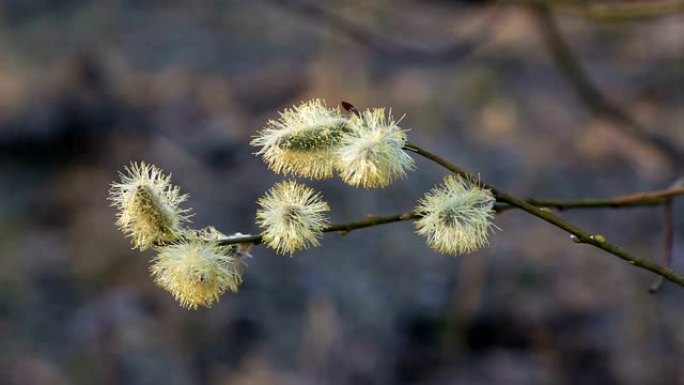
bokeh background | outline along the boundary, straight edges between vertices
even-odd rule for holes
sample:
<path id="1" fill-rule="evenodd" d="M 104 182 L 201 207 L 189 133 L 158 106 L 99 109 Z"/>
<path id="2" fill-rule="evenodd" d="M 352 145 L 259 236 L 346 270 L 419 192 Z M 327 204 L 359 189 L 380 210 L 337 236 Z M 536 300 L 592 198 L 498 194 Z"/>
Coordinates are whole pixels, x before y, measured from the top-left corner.
<path id="1" fill-rule="evenodd" d="M 114 212 L 106 200 L 108 186 L 129 161 L 144 160 L 162 166 L 190 196 L 194 226 L 214 225 L 224 232 L 255 233 L 255 200 L 282 177 L 269 172 L 248 144 L 250 137 L 281 109 L 317 97 L 333 105 L 344 99 L 362 107 L 390 106 L 414 142 L 441 154 L 512 194 L 542 198 L 604 197 L 665 188 L 681 176 L 684 153 L 684 20 L 681 1 L 542 2 L 536 7 L 530 2 L 378 0 L 364 1 L 265 0 L 251 1 L 86 1 L 2 0 L 0 8 L 0 384 L 684 384 L 684 290 L 667 282 L 656 296 L 646 291 L 656 277 L 595 249 L 573 244 L 567 234 L 517 210 L 496 216 L 497 232 L 488 248 L 459 258 L 433 253 L 405 222 L 339 235 L 327 234 L 322 246 L 285 258 L 264 247 L 254 247 L 240 293 L 226 295 L 212 309 L 185 310 L 147 276 L 152 251 L 136 252 L 114 227 Z M 419 158 L 416 171 L 384 190 L 359 190 L 335 180 L 310 182 L 330 201 L 334 222 L 404 212 L 446 173 Z M 565 212 L 561 215 L 644 256 L 662 259 L 663 215 L 659 207 Z M 681 204 L 675 203 L 675 269 L 684 270 Z"/>

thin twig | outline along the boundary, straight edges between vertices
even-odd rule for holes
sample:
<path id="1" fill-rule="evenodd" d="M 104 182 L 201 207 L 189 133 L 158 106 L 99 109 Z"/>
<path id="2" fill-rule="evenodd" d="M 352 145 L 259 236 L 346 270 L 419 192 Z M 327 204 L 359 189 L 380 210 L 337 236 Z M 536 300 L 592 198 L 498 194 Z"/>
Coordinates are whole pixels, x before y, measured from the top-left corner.
<path id="1" fill-rule="evenodd" d="M 664 237 L 663 241 L 664 261 L 667 266 L 671 268 L 673 256 L 673 239 L 674 229 L 673 220 L 672 201 L 668 199 L 663 205 L 663 221 L 664 225 L 663 227 Z M 649 287 L 649 292 L 653 294 L 659 291 L 664 281 L 664 277 L 659 276 L 653 284 Z"/>
<path id="2" fill-rule="evenodd" d="M 669 139 L 654 133 L 649 133 L 647 128 L 643 127 L 636 119 L 612 102 L 594 85 L 589 76 L 574 55 L 569 45 L 562 35 L 555 21 L 547 4 L 543 3 L 538 3 L 530 8 L 537 21 L 544 43 L 556 65 L 565 79 L 575 92 L 582 103 L 596 115 L 614 123 L 625 134 L 640 142 L 649 144 L 661 152 L 672 166 L 676 167 L 684 162 L 684 152 Z"/>
<path id="3" fill-rule="evenodd" d="M 670 199 L 680 195 L 684 195 L 684 188 L 679 187 L 649 192 L 631 194 L 608 198 L 589 198 L 574 200 L 550 199 L 536 199 L 532 198 L 526 199 L 526 203 L 539 207 L 553 208 L 558 210 L 581 209 L 614 209 L 661 205 Z M 509 205 L 500 205 L 496 209 L 499 213 L 516 207 Z"/>
<path id="4" fill-rule="evenodd" d="M 609 198 L 566 200 L 549 199 L 549 200 L 529 199 L 525 201 L 534 206 L 564 210 L 569 209 L 579 209 L 624 208 L 664 204 L 669 199 L 684 194 L 684 188 L 672 188 L 657 191 L 625 195 Z M 410 220 L 414 220 L 421 217 L 417 214 L 408 213 L 389 216 L 369 216 L 366 220 L 332 225 L 323 231 L 330 232 L 351 231 L 357 229 L 395 222 Z M 258 244 L 262 242 L 261 235 L 251 235 L 226 239 L 220 242 L 223 245 L 246 243 Z M 496 206 L 495 211 L 500 212 L 512 209 L 518 209 L 518 207 L 508 204 Z"/>
<path id="5" fill-rule="evenodd" d="M 365 220 L 332 225 L 324 229 L 323 232 L 337 232 L 343 234 L 358 229 L 386 224 L 396 222 L 413 220 L 418 219 L 420 215 L 410 212 L 401 214 L 389 216 L 373 216 L 369 215 Z M 226 245 L 248 243 L 256 245 L 262 243 L 262 235 L 251 235 L 249 236 L 242 236 L 229 238 L 219 241 L 219 245 Z"/>
<path id="6" fill-rule="evenodd" d="M 523 200 L 519 199 L 483 182 L 476 176 L 436 155 L 413 144 L 406 144 L 405 149 L 422 156 L 474 183 L 491 190 L 498 202 L 507 203 L 531 214 L 571 234 L 573 242 L 587 244 L 599 248 L 633 265 L 653 272 L 684 287 L 684 277 L 670 268 L 658 264 L 651 260 L 637 257 L 615 245 L 606 241 L 605 236 L 598 234 L 592 234 L 573 224 L 555 215 L 547 209 L 537 207 Z"/>

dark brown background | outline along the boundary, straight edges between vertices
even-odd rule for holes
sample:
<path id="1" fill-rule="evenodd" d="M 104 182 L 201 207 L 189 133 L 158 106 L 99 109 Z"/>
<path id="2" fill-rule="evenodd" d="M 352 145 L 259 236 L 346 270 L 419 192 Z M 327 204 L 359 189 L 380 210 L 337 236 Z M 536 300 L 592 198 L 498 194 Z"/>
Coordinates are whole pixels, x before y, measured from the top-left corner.
<path id="1" fill-rule="evenodd" d="M 147 277 L 151 252 L 137 253 L 114 227 L 114 210 L 106 205 L 107 187 L 123 164 L 144 159 L 166 169 L 191 197 L 195 227 L 213 224 L 224 232 L 254 232 L 255 200 L 281 177 L 270 173 L 248 145 L 251 136 L 281 109 L 317 96 L 332 105 L 346 99 L 360 107 L 391 106 L 414 142 L 434 150 L 492 183 L 520 196 L 571 198 L 614 195 L 665 188 L 682 174 L 680 157 L 625 133 L 625 121 L 585 93 L 581 99 L 543 41 L 550 32 L 524 2 L 498 6 L 482 1 L 187 1 L 88 1 L 3 0 L 0 9 L 0 383 L 19 384 L 684 384 L 684 290 L 668 283 L 656 297 L 646 292 L 654 277 L 598 250 L 573 244 L 567 235 L 522 212 L 509 211 L 497 217 L 490 248 L 459 258 L 432 253 L 406 222 L 340 235 L 328 234 L 322 246 L 284 258 L 261 246 L 254 249 L 240 294 L 226 296 L 212 309 L 186 311 Z M 640 124 L 642 133 L 662 137 L 674 147 L 684 149 L 684 19 L 681 13 L 625 20 L 587 18 L 576 8 L 560 5 L 551 11 L 576 58 L 605 97 Z M 313 182 L 330 203 L 334 222 L 405 211 L 445 173 L 419 158 L 416 171 L 385 190 L 356 190 L 336 180 Z M 662 214 L 658 208 L 566 212 L 563 216 L 644 256 L 661 258 Z M 681 205 L 675 204 L 675 268 L 683 270 Z"/>

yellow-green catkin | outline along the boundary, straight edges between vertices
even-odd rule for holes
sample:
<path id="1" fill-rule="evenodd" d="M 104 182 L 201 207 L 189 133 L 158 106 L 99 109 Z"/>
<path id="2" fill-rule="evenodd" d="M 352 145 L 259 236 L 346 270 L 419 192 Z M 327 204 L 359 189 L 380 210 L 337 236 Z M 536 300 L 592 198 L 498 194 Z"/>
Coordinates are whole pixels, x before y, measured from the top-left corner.
<path id="1" fill-rule="evenodd" d="M 493 206 L 496 199 L 488 189 L 482 188 L 460 177 L 449 175 L 444 181 L 442 185 L 434 188 L 421 199 L 415 211 L 423 216 L 415 222 L 417 233 L 426 237 L 428 246 L 441 253 L 456 255 L 466 254 L 477 250 L 488 244 L 488 235 L 493 226 L 492 221 L 494 214 Z"/>
<path id="2" fill-rule="evenodd" d="M 335 149 L 338 145 L 342 134 L 346 129 L 347 119 L 342 116 L 339 108 L 328 108 L 323 101 L 316 99 L 282 111 L 278 120 L 270 120 L 262 130 L 251 140 L 251 145 L 261 149 L 256 153 L 261 156 L 269 169 L 279 174 L 292 175 L 314 179 L 322 179 L 332 177 L 334 173 L 335 162 L 333 157 Z"/>
<path id="3" fill-rule="evenodd" d="M 161 247 L 150 268 L 151 275 L 159 286 L 171 293 L 181 306 L 191 309 L 195 309 L 201 306 L 210 307 L 217 302 L 222 294 L 227 291 L 237 292 L 242 282 L 242 265 L 241 258 L 245 255 L 239 252 L 236 245 L 224 246 L 219 245 L 217 240 L 211 240 L 198 236 L 192 235 L 177 243 Z"/>
<path id="4" fill-rule="evenodd" d="M 309 187 L 293 181 L 284 181 L 273 186 L 258 202 L 260 207 L 257 212 L 257 223 L 263 230 L 262 236 L 265 244 L 281 254 L 287 253 L 291 254 L 296 251 L 311 246 L 318 246 L 321 233 L 329 223 L 325 213 L 331 209 L 319 193 Z"/>
<path id="5" fill-rule="evenodd" d="M 109 192 L 109 199 L 114 207 L 118 209 L 116 224 L 118 228 L 132 240 L 133 247 L 142 250 L 146 249 L 154 245 L 173 242 L 179 238 L 183 232 L 183 224 L 188 221 L 189 210 L 180 208 L 180 204 L 186 200 L 188 196 L 180 193 L 180 188 L 171 184 L 171 176 L 163 174 L 162 170 L 155 166 L 144 162 L 137 163 L 133 162 L 130 166 L 125 168 L 125 172 L 120 174 L 120 183 L 112 183 Z"/>
<path id="6" fill-rule="evenodd" d="M 380 188 L 391 184 L 394 180 L 405 176 L 407 171 L 414 168 L 414 160 L 402 149 L 406 142 L 406 132 L 400 128 L 389 113 L 384 108 L 368 109 L 358 116 L 354 116 L 350 119 L 347 130 L 342 137 L 340 145 L 335 153 L 337 162 L 336 166 L 343 181 L 355 187 L 372 188 Z"/>

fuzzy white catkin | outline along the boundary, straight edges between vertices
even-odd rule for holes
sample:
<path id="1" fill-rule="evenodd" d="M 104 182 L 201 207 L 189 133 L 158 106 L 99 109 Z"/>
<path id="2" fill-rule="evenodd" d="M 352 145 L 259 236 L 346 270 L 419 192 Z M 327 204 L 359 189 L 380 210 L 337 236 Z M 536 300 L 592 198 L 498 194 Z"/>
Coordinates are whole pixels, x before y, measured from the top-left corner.
<path id="1" fill-rule="evenodd" d="M 269 169 L 279 174 L 292 175 L 314 179 L 321 179 L 333 177 L 335 167 L 334 150 L 338 146 L 341 135 L 346 129 L 347 119 L 342 116 L 339 108 L 328 108 L 322 100 L 315 99 L 281 112 L 279 119 L 268 121 L 266 125 L 251 141 L 251 145 L 261 149 L 255 154 L 260 155 Z"/>
<path id="2" fill-rule="evenodd" d="M 384 108 L 368 109 L 358 116 L 354 116 L 350 119 L 347 131 L 343 134 L 340 145 L 335 153 L 337 162 L 336 166 L 343 181 L 355 187 L 372 188 L 386 187 L 396 179 L 406 176 L 406 171 L 414 169 L 414 160 L 404 151 L 403 147 L 406 143 L 406 132 L 399 127 L 390 114 L 386 112 Z"/>
<path id="3" fill-rule="evenodd" d="M 494 214 L 493 206 L 495 199 L 491 192 L 487 189 L 482 188 L 460 177 L 461 176 L 447 176 L 442 185 L 434 188 L 421 199 L 415 211 L 423 216 L 415 222 L 417 233 L 426 237 L 428 246 L 441 253 L 459 255 L 473 252 L 488 244 L 488 235 L 493 228 L 492 221 Z"/>
<path id="4" fill-rule="evenodd" d="M 187 200 L 188 196 L 180 193 L 180 188 L 171 184 L 171 175 L 166 175 L 156 166 L 142 162 L 138 163 L 133 162 L 130 166 L 125 168 L 125 173 L 120 173 L 120 183 L 112 183 L 109 192 L 110 204 L 118 209 L 116 225 L 124 234 L 132 239 L 133 247 L 142 250 L 146 249 L 156 244 L 170 243 L 176 240 L 183 231 L 182 226 L 188 220 L 190 210 L 180 208 L 180 204 Z"/>
<path id="5" fill-rule="evenodd" d="M 226 290 L 237 292 L 242 281 L 242 274 L 241 255 L 235 245 L 229 246 L 220 246 L 216 240 L 205 239 L 198 236 L 190 235 L 181 242 L 167 246 L 161 247 L 150 268 L 150 273 L 158 285 L 171 293 L 181 306 L 192 309 L 196 309 L 200 306 L 211 307 Z"/>
<path id="6" fill-rule="evenodd" d="M 318 246 L 322 232 L 329 223 L 328 219 L 324 214 L 329 210 L 329 206 L 322 198 L 320 194 L 311 188 L 293 181 L 284 181 L 273 186 L 258 202 L 260 207 L 257 212 L 257 223 L 263 230 L 262 236 L 265 244 L 281 254 L 287 253 L 291 254 L 296 251 L 311 246 Z"/>

